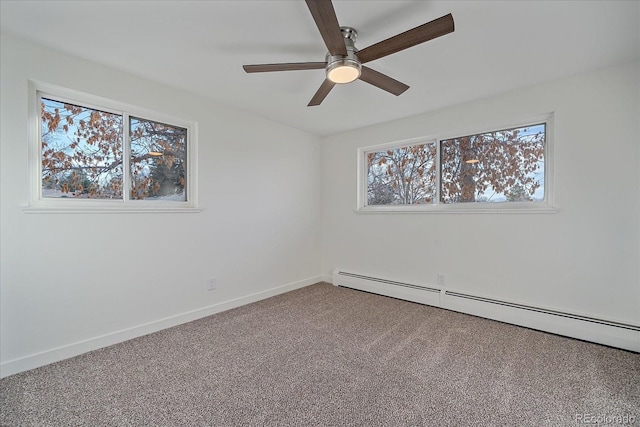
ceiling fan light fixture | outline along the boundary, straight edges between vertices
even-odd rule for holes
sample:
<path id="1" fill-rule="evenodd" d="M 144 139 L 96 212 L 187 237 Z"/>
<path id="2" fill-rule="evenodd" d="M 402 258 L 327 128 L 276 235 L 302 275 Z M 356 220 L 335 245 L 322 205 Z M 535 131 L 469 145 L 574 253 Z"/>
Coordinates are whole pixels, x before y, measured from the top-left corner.
<path id="1" fill-rule="evenodd" d="M 327 52 L 326 60 L 327 64 L 326 69 L 326 75 L 327 79 L 336 84 L 344 84 L 352 82 L 358 79 L 361 74 L 361 64 L 356 55 L 357 51 L 355 47 L 355 41 L 357 37 L 357 31 L 350 27 L 340 27 L 347 53 L 347 56 L 339 55 L 332 55 Z"/>
<path id="2" fill-rule="evenodd" d="M 352 82 L 358 79 L 361 74 L 361 64 L 355 60 L 345 57 L 327 65 L 326 73 L 327 79 L 337 84 L 344 84 Z"/>

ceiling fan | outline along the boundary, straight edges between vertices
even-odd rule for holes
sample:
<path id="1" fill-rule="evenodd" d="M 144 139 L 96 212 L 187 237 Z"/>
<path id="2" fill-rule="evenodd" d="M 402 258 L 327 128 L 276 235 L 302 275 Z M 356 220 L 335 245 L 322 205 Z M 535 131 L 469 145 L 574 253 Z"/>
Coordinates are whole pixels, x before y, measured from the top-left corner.
<path id="1" fill-rule="evenodd" d="M 326 69 L 326 78 L 307 106 L 315 106 L 320 104 L 335 85 L 349 83 L 358 79 L 398 96 L 407 90 L 409 86 L 388 76 L 363 65 L 361 65 L 450 33 L 454 31 L 454 23 L 452 15 L 448 14 L 439 18 L 360 50 L 355 47 L 355 41 L 357 37 L 357 31 L 350 27 L 340 27 L 331 0 L 305 0 L 328 50 L 324 62 L 281 63 L 271 64 L 243 65 L 243 69 L 248 73 L 320 69 Z"/>

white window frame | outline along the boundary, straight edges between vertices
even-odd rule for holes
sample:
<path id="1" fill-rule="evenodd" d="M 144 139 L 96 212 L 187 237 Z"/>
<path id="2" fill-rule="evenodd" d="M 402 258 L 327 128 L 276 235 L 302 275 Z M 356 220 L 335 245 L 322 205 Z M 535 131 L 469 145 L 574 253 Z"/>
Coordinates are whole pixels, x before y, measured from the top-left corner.
<path id="1" fill-rule="evenodd" d="M 29 163 L 28 204 L 23 210 L 28 213 L 75 213 L 134 212 L 148 213 L 159 212 L 199 212 L 197 201 L 197 148 L 198 126 L 197 122 L 181 119 L 132 105 L 45 83 L 29 80 L 29 95 L 28 132 L 29 146 L 28 159 Z M 123 188 L 123 199 L 116 199 L 42 198 L 41 124 L 40 103 L 41 97 L 74 104 L 84 107 L 121 115 L 123 119 Z M 187 158 L 185 194 L 187 201 L 135 200 L 130 197 L 130 141 L 128 129 L 130 116 L 141 118 L 187 129 Z"/>
<path id="2" fill-rule="evenodd" d="M 383 144 L 358 148 L 357 159 L 357 199 L 356 212 L 361 213 L 555 213 L 559 210 L 555 206 L 554 198 L 553 147 L 553 113 L 548 113 L 524 120 L 479 128 L 469 129 L 387 143 Z M 446 203 L 442 203 L 440 195 L 441 187 L 441 166 L 440 162 L 442 141 L 460 137 L 534 125 L 545 124 L 544 169 L 544 197 L 542 201 L 536 202 L 506 202 Z M 436 180 L 436 196 L 433 203 L 429 204 L 401 205 L 367 205 L 368 171 L 367 154 L 371 152 L 430 143 L 436 143 L 436 160 L 437 165 Z"/>

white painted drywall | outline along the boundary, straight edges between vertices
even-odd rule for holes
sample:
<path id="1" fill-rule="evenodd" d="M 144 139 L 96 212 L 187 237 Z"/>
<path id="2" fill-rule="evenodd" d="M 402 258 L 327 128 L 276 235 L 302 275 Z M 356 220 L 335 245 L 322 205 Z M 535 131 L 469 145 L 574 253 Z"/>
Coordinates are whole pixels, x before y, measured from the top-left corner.
<path id="1" fill-rule="evenodd" d="M 320 268 L 320 138 L 249 114 L 220 106 L 208 100 L 14 38 L 3 35 L 1 53 L 1 255 L 0 344 L 3 375 L 158 328 L 319 280 Z M 200 213 L 114 214 L 26 214 L 21 208 L 27 204 L 27 79 L 34 79 L 149 109 L 161 113 L 199 122 L 199 195 Z M 216 276 L 218 282 L 217 291 L 206 291 L 206 279 Z"/>
<path id="2" fill-rule="evenodd" d="M 638 262 L 640 250 L 640 188 L 638 184 L 640 119 L 640 64 L 634 63 L 531 87 L 426 114 L 328 137 L 323 140 L 323 274 L 328 275 L 335 269 L 435 287 L 438 273 L 444 273 L 448 289 L 543 307 L 640 324 L 640 280 Z M 356 213 L 357 148 L 435 134 L 454 134 L 458 131 L 518 121 L 550 112 L 555 113 L 555 203 L 559 211 L 553 214 L 440 214 Z"/>

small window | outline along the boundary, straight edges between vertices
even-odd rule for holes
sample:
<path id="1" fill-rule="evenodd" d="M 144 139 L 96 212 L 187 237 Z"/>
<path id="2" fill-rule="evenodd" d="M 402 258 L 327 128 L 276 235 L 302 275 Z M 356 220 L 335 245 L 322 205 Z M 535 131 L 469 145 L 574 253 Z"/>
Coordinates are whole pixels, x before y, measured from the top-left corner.
<path id="1" fill-rule="evenodd" d="M 186 155 L 187 129 L 180 127 L 139 118 L 131 117 L 130 122 L 131 148 L 131 199 L 186 201 L 186 172 L 187 160 Z"/>
<path id="2" fill-rule="evenodd" d="M 430 204 L 435 202 L 437 196 L 436 177 L 436 142 L 425 143 L 398 147 L 369 152 L 367 154 L 367 205 L 401 205 Z"/>
<path id="3" fill-rule="evenodd" d="M 62 89 L 33 84 L 32 91 L 35 102 L 34 115 L 38 125 L 34 140 L 33 171 L 38 178 L 32 192 L 31 205 L 35 208 L 83 209 L 87 208 L 161 210 L 172 208 L 182 209 L 195 207 L 195 124 L 165 117 L 133 107 Z"/>
<path id="4" fill-rule="evenodd" d="M 461 136 L 416 140 L 359 150 L 360 168 L 358 210 L 379 212 L 390 211 L 419 211 L 444 212 L 478 210 L 485 211 L 519 210 L 524 211 L 553 211 L 550 194 L 550 137 L 549 132 L 551 115 L 526 124 Z"/>
<path id="5" fill-rule="evenodd" d="M 123 167 L 123 148 L 122 115 L 111 113 L 42 97 L 40 101 L 41 115 L 41 177 L 43 198 L 70 198 L 115 199 L 122 198 Z"/>

